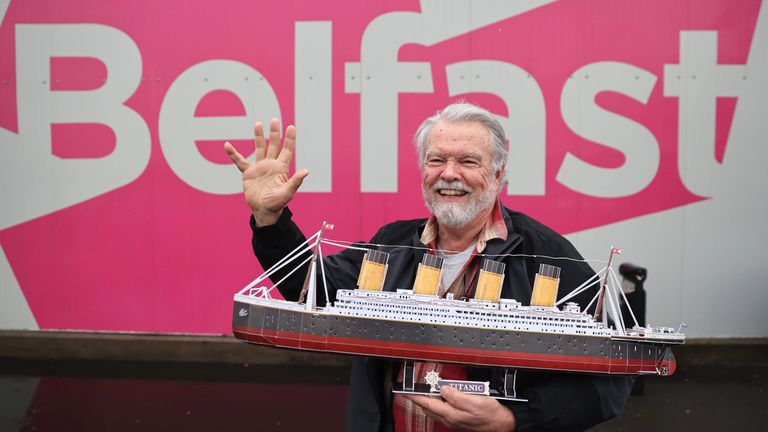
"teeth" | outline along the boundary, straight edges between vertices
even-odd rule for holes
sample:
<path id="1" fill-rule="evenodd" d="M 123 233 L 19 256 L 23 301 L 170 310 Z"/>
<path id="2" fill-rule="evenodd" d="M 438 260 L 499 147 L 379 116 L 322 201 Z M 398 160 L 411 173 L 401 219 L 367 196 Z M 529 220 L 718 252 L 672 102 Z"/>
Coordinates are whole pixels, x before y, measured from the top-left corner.
<path id="1" fill-rule="evenodd" d="M 452 196 L 459 196 L 464 195 L 467 193 L 464 191 L 452 189 L 442 189 L 439 191 L 441 195 Z"/>

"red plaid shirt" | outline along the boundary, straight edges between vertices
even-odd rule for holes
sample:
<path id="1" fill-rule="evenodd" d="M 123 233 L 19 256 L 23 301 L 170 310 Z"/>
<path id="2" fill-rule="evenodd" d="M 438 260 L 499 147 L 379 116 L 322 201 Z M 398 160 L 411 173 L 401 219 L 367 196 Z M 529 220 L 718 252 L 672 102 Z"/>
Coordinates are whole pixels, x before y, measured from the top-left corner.
<path id="1" fill-rule="evenodd" d="M 485 250 L 488 241 L 496 238 L 506 240 L 508 231 L 502 215 L 500 203 L 497 198 L 490 216 L 480 233 L 477 242 L 475 251 L 448 289 L 440 291 L 442 297 L 451 292 L 455 298 L 470 297 L 473 293 L 474 288 L 472 283 L 479 267 L 477 255 Z M 395 423 L 395 431 L 400 432 L 437 432 L 450 430 L 441 424 L 434 421 L 418 406 L 401 394 L 395 394 L 393 408 Z M 467 374 L 466 367 L 458 365 L 429 362 L 415 362 L 415 375 L 419 383 L 425 383 L 426 372 L 437 371 L 443 379 L 467 380 Z M 438 231 L 438 224 L 435 217 L 431 216 L 427 222 L 424 230 L 420 238 L 421 242 L 430 248 L 430 252 L 434 254 L 437 249 Z M 402 380 L 402 368 L 398 378 Z"/>

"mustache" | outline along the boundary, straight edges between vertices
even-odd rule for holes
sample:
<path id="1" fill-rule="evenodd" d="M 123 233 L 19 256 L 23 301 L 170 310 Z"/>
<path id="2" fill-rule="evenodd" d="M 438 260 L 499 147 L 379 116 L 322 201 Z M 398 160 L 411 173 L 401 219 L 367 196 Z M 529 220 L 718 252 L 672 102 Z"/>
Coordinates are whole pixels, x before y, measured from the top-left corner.
<path id="1" fill-rule="evenodd" d="M 432 186 L 431 190 L 436 192 L 441 189 L 451 189 L 471 193 L 473 189 L 459 181 L 455 181 L 449 182 L 440 180 Z"/>

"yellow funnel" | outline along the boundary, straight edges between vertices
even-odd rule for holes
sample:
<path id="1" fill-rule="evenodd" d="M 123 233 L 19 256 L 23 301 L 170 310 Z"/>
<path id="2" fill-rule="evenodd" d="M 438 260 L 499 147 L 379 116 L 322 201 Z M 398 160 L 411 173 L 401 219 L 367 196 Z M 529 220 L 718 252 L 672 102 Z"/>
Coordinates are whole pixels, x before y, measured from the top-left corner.
<path id="1" fill-rule="evenodd" d="M 531 306 L 553 307 L 556 301 L 558 292 L 560 268 L 542 263 L 538 272 L 535 277 L 531 302 Z"/>
<path id="2" fill-rule="evenodd" d="M 437 296 L 439 292 L 441 274 L 443 262 L 443 258 L 429 254 L 424 254 L 422 261 L 419 265 L 413 287 L 413 292 L 416 294 Z"/>
<path id="3" fill-rule="evenodd" d="M 382 290 L 388 266 L 387 262 L 389 254 L 380 251 L 370 250 L 364 256 L 357 283 L 359 289 L 373 291 L 380 291 Z"/>
<path id="4" fill-rule="evenodd" d="M 474 299 L 495 302 L 499 302 L 504 276 L 505 263 L 485 259 L 483 264 L 483 268 L 480 270 L 476 289 Z"/>

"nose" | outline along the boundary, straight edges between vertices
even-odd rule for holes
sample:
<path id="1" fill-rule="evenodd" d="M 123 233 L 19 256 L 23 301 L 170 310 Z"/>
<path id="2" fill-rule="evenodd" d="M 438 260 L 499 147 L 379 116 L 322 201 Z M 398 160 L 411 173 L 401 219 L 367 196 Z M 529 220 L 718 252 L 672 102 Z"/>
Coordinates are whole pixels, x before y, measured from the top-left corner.
<path id="1" fill-rule="evenodd" d="M 448 181 L 453 181 L 459 179 L 459 176 L 457 168 L 457 162 L 450 159 L 445 162 L 445 164 L 440 174 L 441 179 Z"/>

